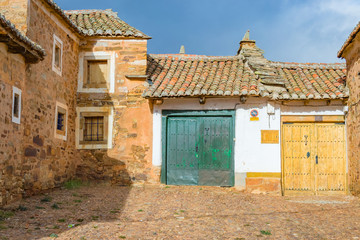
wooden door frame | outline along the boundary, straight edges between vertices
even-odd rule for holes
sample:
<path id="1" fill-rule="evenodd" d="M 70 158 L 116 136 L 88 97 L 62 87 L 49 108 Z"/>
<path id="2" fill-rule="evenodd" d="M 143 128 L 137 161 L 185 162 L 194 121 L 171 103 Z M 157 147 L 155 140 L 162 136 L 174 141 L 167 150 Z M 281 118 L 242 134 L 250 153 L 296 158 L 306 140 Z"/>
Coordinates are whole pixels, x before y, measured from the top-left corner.
<path id="1" fill-rule="evenodd" d="M 230 133 L 230 139 L 235 139 L 235 110 L 230 109 L 228 110 L 162 110 L 162 120 L 161 127 L 162 131 L 161 135 L 162 155 L 162 162 L 160 176 L 160 180 L 162 184 L 167 184 L 167 171 L 166 167 L 167 161 L 167 136 L 168 118 L 171 117 L 209 117 L 213 116 L 217 117 L 222 116 L 227 117 L 231 117 L 231 127 L 232 131 Z M 232 175 L 230 181 L 231 186 L 234 186 L 235 180 L 235 168 L 234 155 L 235 143 L 236 142 L 232 141 L 231 148 L 231 165 Z"/>
<path id="2" fill-rule="evenodd" d="M 284 139 L 283 134 L 283 125 L 287 123 L 345 123 L 345 116 L 343 115 L 282 115 L 281 117 L 280 124 L 281 134 L 280 132 L 281 144 L 281 193 L 283 197 L 284 195 L 285 190 L 284 181 L 284 150 L 283 143 Z M 346 127 L 346 123 L 345 125 L 345 160 L 346 169 L 345 176 L 345 190 L 346 194 L 349 194 L 348 185 L 347 158 L 347 148 Z"/>

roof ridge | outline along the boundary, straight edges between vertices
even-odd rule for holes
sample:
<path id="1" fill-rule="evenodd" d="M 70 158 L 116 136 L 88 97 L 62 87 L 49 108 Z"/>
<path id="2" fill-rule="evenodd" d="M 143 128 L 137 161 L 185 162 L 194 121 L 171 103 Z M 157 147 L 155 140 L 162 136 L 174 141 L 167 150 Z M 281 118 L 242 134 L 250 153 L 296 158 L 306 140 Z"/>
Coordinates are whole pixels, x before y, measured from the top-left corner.
<path id="1" fill-rule="evenodd" d="M 306 63 L 288 62 L 270 61 L 269 61 L 272 66 L 291 67 L 297 67 L 304 68 L 302 67 L 313 68 L 317 68 L 321 67 L 330 68 L 345 68 L 347 64 L 343 63 Z"/>
<path id="2" fill-rule="evenodd" d="M 338 50 L 337 57 L 340 58 L 345 58 L 342 56 L 345 50 L 345 49 L 352 41 L 356 36 L 357 34 L 360 30 L 360 21 L 359 21 L 354 28 L 344 43 L 339 51 Z"/>
<path id="3" fill-rule="evenodd" d="M 212 60 L 218 59 L 222 59 L 226 60 L 226 59 L 230 60 L 241 59 L 241 57 L 239 56 L 210 56 L 206 55 L 188 54 L 148 54 L 148 56 L 156 58 L 166 57 L 170 57 L 182 59 L 197 59 L 195 60 L 203 59 Z"/>
<path id="4" fill-rule="evenodd" d="M 114 16 L 114 17 L 118 17 L 118 13 L 113 11 L 112 9 L 75 9 L 73 10 L 64 10 L 64 11 L 67 15 L 72 14 L 83 13 L 81 14 L 88 13 L 92 13 L 97 12 L 110 14 Z"/>

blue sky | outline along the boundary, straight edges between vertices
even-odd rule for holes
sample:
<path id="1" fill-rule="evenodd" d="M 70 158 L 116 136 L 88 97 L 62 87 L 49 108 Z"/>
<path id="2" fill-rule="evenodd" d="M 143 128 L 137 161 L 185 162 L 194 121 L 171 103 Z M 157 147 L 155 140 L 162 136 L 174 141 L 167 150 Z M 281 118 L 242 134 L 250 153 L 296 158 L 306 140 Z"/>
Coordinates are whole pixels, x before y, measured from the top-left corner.
<path id="1" fill-rule="evenodd" d="M 356 0 L 252 0 L 245 1 L 239 0 L 102 0 L 55 0 L 59 6 L 66 10 L 79 9 L 112 9 L 118 13 L 119 17 L 132 26 L 153 37 L 148 43 L 148 53 L 178 53 L 181 45 L 185 46 L 186 54 L 198 54 L 216 56 L 229 56 L 236 54 L 239 44 L 246 30 L 250 29 L 250 39 L 256 40 L 257 46 L 265 51 L 265 55 L 269 60 L 289 62 L 345 62 L 336 57 L 337 52 L 360 19 L 360 1 Z"/>

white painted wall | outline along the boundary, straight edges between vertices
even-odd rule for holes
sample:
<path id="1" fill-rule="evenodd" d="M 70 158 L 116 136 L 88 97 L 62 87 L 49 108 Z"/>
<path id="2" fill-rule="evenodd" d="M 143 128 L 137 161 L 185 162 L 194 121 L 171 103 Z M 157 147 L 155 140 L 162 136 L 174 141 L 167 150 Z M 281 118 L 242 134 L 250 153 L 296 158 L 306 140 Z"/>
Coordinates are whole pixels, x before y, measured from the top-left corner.
<path id="1" fill-rule="evenodd" d="M 267 110 L 267 103 L 265 99 L 260 99 L 255 101 L 248 101 L 248 103 L 243 105 L 238 105 L 236 112 L 236 143 L 235 168 L 235 172 L 281 172 L 280 140 L 278 144 L 261 144 L 261 130 L 280 130 L 280 109 L 275 103 L 275 114 L 268 115 Z M 250 121 L 250 113 L 251 109 L 256 109 L 259 113 L 259 121 Z"/>
<path id="2" fill-rule="evenodd" d="M 239 98 L 227 99 L 206 99 L 206 104 L 200 104 L 198 99 L 165 99 L 163 105 L 154 105 L 153 124 L 153 166 L 161 166 L 162 162 L 162 153 L 161 134 L 162 128 L 161 123 L 163 110 L 235 110 L 235 150 L 234 154 L 235 170 L 235 184 L 241 186 L 245 185 L 246 172 L 281 172 L 281 138 L 278 144 L 261 144 L 261 130 L 279 130 L 279 137 L 281 137 L 281 116 L 288 115 L 344 115 L 344 106 L 340 105 L 334 106 L 327 106 L 325 102 L 320 104 L 316 102 L 311 105 L 305 106 L 301 102 L 292 106 L 284 106 L 279 103 L 269 102 L 263 98 L 249 98 L 245 104 L 240 103 Z M 250 112 L 253 108 L 259 111 L 259 121 L 250 121 Z M 269 110 L 272 114 L 267 114 Z"/>

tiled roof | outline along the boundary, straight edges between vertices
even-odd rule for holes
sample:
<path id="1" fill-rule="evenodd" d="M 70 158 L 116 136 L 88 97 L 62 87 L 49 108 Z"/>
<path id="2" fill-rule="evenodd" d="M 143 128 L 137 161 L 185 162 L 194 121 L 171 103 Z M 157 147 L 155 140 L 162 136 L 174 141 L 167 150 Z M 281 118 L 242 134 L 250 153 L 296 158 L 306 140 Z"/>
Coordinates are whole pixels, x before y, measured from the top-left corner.
<path id="1" fill-rule="evenodd" d="M 345 74 L 346 74 L 345 65 L 341 64 L 310 64 L 288 63 L 272 62 L 268 61 L 265 72 L 263 65 L 262 69 L 256 69 L 256 65 L 249 62 L 243 55 L 223 57 L 213 57 L 194 55 L 157 55 L 153 54 L 148 56 L 148 64 L 147 73 L 152 84 L 144 93 L 143 96 L 149 98 L 211 96 L 239 96 L 243 95 L 268 97 L 275 100 L 278 99 L 340 99 L 348 96 L 348 91 L 344 84 Z M 278 82 L 268 81 L 271 77 Z M 261 78 L 269 78 L 266 82 Z"/>
<path id="2" fill-rule="evenodd" d="M 315 64 L 308 63 L 304 64 L 296 63 L 290 63 L 272 62 L 270 65 L 275 68 L 279 76 L 285 80 L 285 86 L 286 92 L 281 93 L 279 98 L 284 99 L 331 99 L 344 98 L 349 96 L 348 90 L 345 86 L 346 70 L 346 66 L 343 64 Z"/>
<path id="3" fill-rule="evenodd" d="M 144 97 L 151 97 L 155 98 L 168 97 L 203 96 L 226 96 L 249 95 L 259 96 L 260 91 L 259 84 L 254 73 L 244 63 L 239 57 L 213 57 L 190 55 L 149 55 L 147 73 L 152 84 L 144 94 Z"/>
<path id="4" fill-rule="evenodd" d="M 63 10 L 52 0 L 41 0 L 45 3 L 57 13 L 72 29 L 76 32 L 81 35 L 85 35 L 81 30 L 81 29 L 77 27 L 77 25 L 72 22 L 67 16 Z"/>
<path id="5" fill-rule="evenodd" d="M 43 0 L 44 4 L 45 3 L 57 13 L 74 31 L 83 36 L 119 36 L 141 38 L 150 39 L 150 37 L 138 30 L 132 27 L 120 19 L 117 15 L 117 13 L 112 11 L 111 9 L 107 10 L 77 10 L 65 11 L 60 8 L 53 0 Z"/>
<path id="6" fill-rule="evenodd" d="M 343 57 L 342 55 L 345 49 L 353 40 L 357 34 L 360 30 L 360 21 L 355 27 L 348 37 L 347 39 L 341 48 L 338 52 L 337 57 L 341 58 Z"/>
<path id="7" fill-rule="evenodd" d="M 44 49 L 38 44 L 34 42 L 26 36 L 19 31 L 11 22 L 6 19 L 4 15 L 0 14 L 0 26 L 5 30 L 5 34 L 0 34 L 0 42 L 5 42 L 8 46 L 8 50 L 12 52 L 22 54 L 26 58 L 28 62 L 38 62 L 39 60 L 43 60 L 46 54 Z"/>
<path id="8" fill-rule="evenodd" d="M 132 27 L 123 21 L 118 17 L 116 12 L 114 12 L 110 9 L 106 10 L 80 10 L 64 11 L 69 18 L 82 32 L 84 34 L 88 36 L 120 36 L 129 37 L 142 38 L 149 39 L 150 37 L 138 30 Z"/>

